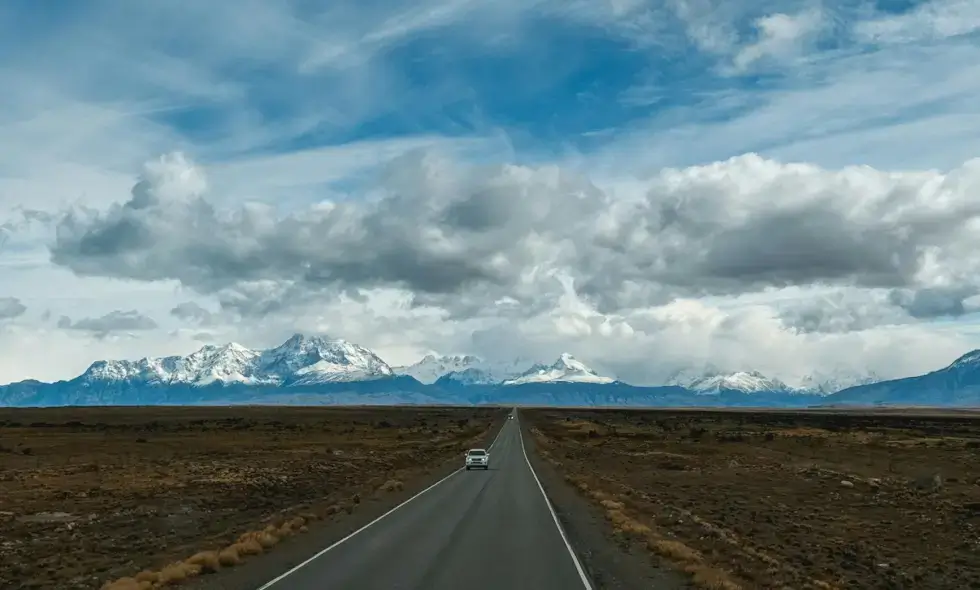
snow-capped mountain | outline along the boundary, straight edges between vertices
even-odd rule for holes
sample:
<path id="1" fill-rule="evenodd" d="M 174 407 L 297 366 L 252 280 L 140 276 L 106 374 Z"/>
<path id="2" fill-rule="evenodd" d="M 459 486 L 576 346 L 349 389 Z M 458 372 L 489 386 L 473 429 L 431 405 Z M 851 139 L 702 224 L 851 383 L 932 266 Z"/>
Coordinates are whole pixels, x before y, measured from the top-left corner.
<path id="1" fill-rule="evenodd" d="M 869 372 L 861 374 L 851 371 L 844 370 L 828 373 L 817 373 L 805 376 L 801 380 L 798 390 L 819 395 L 829 395 L 851 387 L 876 383 L 882 380 L 875 372 Z"/>
<path id="2" fill-rule="evenodd" d="M 517 385 L 534 383 L 563 382 L 606 384 L 616 382 L 612 378 L 601 376 L 568 353 L 563 353 L 555 363 L 549 366 L 543 365 L 535 365 L 517 377 L 503 381 L 503 385 Z"/>
<path id="3" fill-rule="evenodd" d="M 778 380 L 769 378 L 756 371 L 741 371 L 725 375 L 705 376 L 688 384 L 687 388 L 700 394 L 712 394 L 724 391 L 740 391 L 745 393 L 774 392 L 788 391 L 790 387 Z"/>
<path id="4" fill-rule="evenodd" d="M 401 404 L 668 407 L 769 407 L 798 408 L 833 405 L 919 405 L 945 407 L 980 406 L 980 351 L 969 352 L 945 367 L 921 376 L 858 385 L 828 394 L 841 384 L 875 380 L 874 374 L 858 375 L 846 369 L 825 374 L 814 374 L 789 384 L 753 371 L 729 372 L 710 366 L 679 371 L 664 386 L 634 386 L 597 373 L 567 353 L 550 365 L 537 364 L 521 372 L 518 367 L 531 365 L 525 360 L 495 365 L 470 356 L 440 357 L 432 356 L 397 373 L 372 351 L 347 341 L 296 334 L 280 346 L 264 350 L 252 350 L 238 344 L 208 345 L 189 355 L 95 362 L 78 378 L 51 383 L 28 380 L 0 387 L 0 407 L 210 404 L 396 405 Z M 428 381 L 444 369 L 451 369 L 432 383 L 421 383 L 413 373 Z"/>
<path id="5" fill-rule="evenodd" d="M 855 386 L 840 391 L 826 397 L 827 403 L 863 405 L 887 404 L 892 405 L 980 406 L 980 350 L 974 350 L 960 357 L 946 367 L 923 375 Z"/>
<path id="6" fill-rule="evenodd" d="M 470 355 L 438 355 L 429 354 L 413 365 L 403 366 L 393 368 L 396 374 L 411 376 L 423 383 L 428 384 L 434 383 L 441 377 L 449 373 L 457 373 L 466 371 L 470 369 L 478 369 L 485 364 L 480 358 Z"/>
<path id="7" fill-rule="evenodd" d="M 200 386 L 216 384 L 275 385 L 306 385 L 320 383 L 362 381 L 393 376 L 393 370 L 370 350 L 349 342 L 296 334 L 278 347 L 261 351 L 252 350 L 235 343 L 220 346 L 208 345 L 185 357 L 175 356 L 140 359 L 136 361 L 97 361 L 79 378 L 86 383 L 135 382 L 151 385 L 167 385 L 182 384 Z"/>
<path id="8" fill-rule="evenodd" d="M 504 362 L 491 362 L 472 355 L 461 355 L 447 356 L 427 355 L 417 363 L 408 366 L 393 368 L 396 374 L 411 376 L 425 384 L 431 384 L 441 381 L 464 385 L 485 385 L 498 384 L 522 375 L 534 363 L 526 359 L 517 358 Z"/>
<path id="9" fill-rule="evenodd" d="M 676 372 L 667 379 L 666 384 L 680 386 L 701 395 L 717 394 L 724 391 L 737 391 L 745 393 L 774 392 L 785 392 L 792 389 L 781 381 L 767 377 L 756 371 L 723 372 L 712 365 L 707 365 L 700 370 L 688 369 Z"/>
<path id="10" fill-rule="evenodd" d="M 85 382 L 140 382 L 150 384 L 172 384 L 177 383 L 207 385 L 215 382 L 256 384 L 267 382 L 256 374 L 256 362 L 261 354 L 233 342 L 222 346 L 208 345 L 186 357 L 175 356 L 144 358 L 137 361 L 120 360 L 116 361 L 96 361 L 79 378 Z"/>
<path id="11" fill-rule="evenodd" d="M 768 377 L 757 371 L 745 371 L 727 372 L 709 364 L 701 368 L 687 368 L 671 374 L 665 382 L 668 385 L 678 385 L 697 393 L 714 394 L 720 391 L 739 391 L 747 393 L 774 392 L 787 392 L 808 395 L 828 395 L 849 387 L 877 382 L 881 379 L 873 373 L 858 374 L 852 371 L 842 370 L 824 373 L 820 372 L 808 375 L 790 385 L 780 379 Z"/>
<path id="12" fill-rule="evenodd" d="M 306 337 L 297 333 L 280 346 L 262 352 L 259 358 L 259 369 L 263 375 L 274 376 L 281 379 L 280 383 L 289 383 L 293 385 L 305 385 L 319 383 L 359 381 L 378 379 L 393 376 L 394 372 L 384 361 L 373 352 L 359 345 L 340 339 L 327 339 L 320 337 Z"/>

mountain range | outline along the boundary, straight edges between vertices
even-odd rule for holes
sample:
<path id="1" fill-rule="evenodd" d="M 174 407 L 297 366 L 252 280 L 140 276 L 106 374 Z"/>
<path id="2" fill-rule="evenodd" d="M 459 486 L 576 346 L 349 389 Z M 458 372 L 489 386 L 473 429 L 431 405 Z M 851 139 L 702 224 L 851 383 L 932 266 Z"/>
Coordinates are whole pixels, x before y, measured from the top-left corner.
<path id="1" fill-rule="evenodd" d="M 694 406 L 795 407 L 839 405 L 902 405 L 967 406 L 980 405 L 980 351 L 969 352 L 945 368 L 920 376 L 882 382 L 872 374 L 860 377 L 806 378 L 803 387 L 793 387 L 753 371 L 726 373 L 710 367 L 677 372 L 659 386 L 635 386 L 598 373 L 567 352 L 548 365 L 521 358 L 508 363 L 491 363 L 471 355 L 444 356 L 428 355 L 413 365 L 392 367 L 371 350 L 345 340 L 295 335 L 279 346 L 265 350 L 253 350 L 234 343 L 219 346 L 208 345 L 187 356 L 97 361 L 75 379 L 50 383 L 31 380 L 0 386 L 0 406 L 31 406 L 235 404 L 355 404 L 360 405 L 413 404 L 507 404 L 589 406 Z"/>

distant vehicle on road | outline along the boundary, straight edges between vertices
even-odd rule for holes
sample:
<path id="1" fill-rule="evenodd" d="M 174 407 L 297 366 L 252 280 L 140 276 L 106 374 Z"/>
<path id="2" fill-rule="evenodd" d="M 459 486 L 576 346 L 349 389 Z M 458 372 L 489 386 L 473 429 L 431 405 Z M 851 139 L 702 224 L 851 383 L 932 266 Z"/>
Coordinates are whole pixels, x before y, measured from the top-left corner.
<path id="1" fill-rule="evenodd" d="M 513 413 L 512 415 L 511 413 L 508 417 L 509 419 L 513 419 L 514 417 Z"/>
<path id="2" fill-rule="evenodd" d="M 484 449 L 477 448 L 471 449 L 465 454 L 465 466 L 466 470 L 477 468 L 488 470 L 489 466 L 489 453 Z"/>

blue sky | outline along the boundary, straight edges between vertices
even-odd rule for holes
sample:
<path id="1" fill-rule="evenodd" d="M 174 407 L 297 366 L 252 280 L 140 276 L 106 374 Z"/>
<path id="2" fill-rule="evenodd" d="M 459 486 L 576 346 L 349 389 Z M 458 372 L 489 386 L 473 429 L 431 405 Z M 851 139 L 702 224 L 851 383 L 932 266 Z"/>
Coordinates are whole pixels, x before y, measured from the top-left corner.
<path id="1" fill-rule="evenodd" d="M 854 175 L 853 185 L 869 191 L 893 180 L 928 194 L 932 168 L 948 180 L 974 177 L 966 163 L 980 153 L 980 4 L 972 1 L 670 0 L 429 0 L 411 3 L 219 0 L 49 2 L 10 0 L 0 6 L 0 238 L 0 281 L 29 308 L 19 322 L 52 323 L 60 314 L 90 318 L 133 307 L 134 297 L 161 326 L 160 335 L 141 334 L 134 340 L 99 339 L 95 350 L 72 335 L 75 354 L 121 355 L 134 345 L 147 354 L 192 346 L 198 332 L 177 324 L 168 311 L 187 298 L 214 305 L 214 294 L 197 292 L 176 278 L 147 282 L 80 276 L 49 262 L 54 227 L 38 219 L 57 220 L 70 206 L 104 214 L 127 199 L 144 163 L 177 151 L 207 174 L 207 198 L 223 211 L 258 202 L 286 211 L 303 211 L 327 200 L 373 199 L 393 160 L 419 149 L 441 154 L 456 164 L 550 166 L 583 176 L 610 195 L 626 199 L 679 182 L 740 184 L 725 201 L 733 219 L 747 211 L 749 198 L 784 198 L 785 192 L 752 189 L 770 175 L 800 176 L 772 162 L 814 166 L 828 179 Z M 400 359 L 438 348 L 440 337 L 462 350 L 466 343 L 433 326 L 409 345 L 378 337 Z M 961 338 L 974 339 L 966 317 L 926 321 L 937 333 L 962 328 Z M 260 333 L 240 335 L 263 342 L 305 321 L 294 315 Z M 923 267 L 917 279 L 934 286 L 967 279 Z M 943 356 L 964 345 L 962 339 L 936 348 Z M 355 340 L 364 332 L 363 326 L 343 326 Z M 713 302 L 726 310 L 743 297 Z M 874 179 L 860 178 L 862 165 L 875 172 Z M 731 160 L 752 152 L 763 160 Z M 390 293 L 378 300 L 401 301 Z"/>
<path id="2" fill-rule="evenodd" d="M 261 2 L 166 3 L 80 2 L 67 5 L 17 0 L 5 3 L 0 16 L 0 52 L 9 57 L 6 78 L 25 76 L 38 90 L 111 111 L 119 125 L 140 124 L 164 134 L 203 161 L 219 161 L 418 136 L 504 138 L 520 157 L 550 159 L 598 153 L 637 133 L 656 150 L 675 146 L 655 135 L 693 129 L 703 150 L 685 144 L 679 153 L 655 158 L 657 164 L 688 165 L 753 151 L 839 165 L 820 145 L 827 136 L 858 133 L 862 140 L 884 130 L 941 116 L 976 115 L 971 85 L 944 90 L 950 70 L 972 56 L 976 42 L 976 9 L 963 2 L 806 2 L 757 0 L 735 3 L 700 1 L 485 2 L 371 3 Z M 868 164 L 955 166 L 968 153 L 957 144 L 934 156 L 916 157 L 896 146 L 891 154 L 867 155 Z M 704 141 L 702 130 L 752 123 L 774 110 L 779 115 L 798 98 L 801 122 L 782 120 L 723 142 Z M 848 103 L 825 102 L 851 90 L 843 84 L 867 72 L 883 77 L 885 96 L 856 92 Z M 941 9 L 965 22 L 957 28 L 942 27 Z"/>

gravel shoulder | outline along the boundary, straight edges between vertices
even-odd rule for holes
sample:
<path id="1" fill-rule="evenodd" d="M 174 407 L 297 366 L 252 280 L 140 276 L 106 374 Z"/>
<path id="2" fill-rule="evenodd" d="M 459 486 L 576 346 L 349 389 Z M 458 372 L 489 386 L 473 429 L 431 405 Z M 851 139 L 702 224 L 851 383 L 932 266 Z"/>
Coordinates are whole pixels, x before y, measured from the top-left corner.
<path id="1" fill-rule="evenodd" d="M 584 568 L 595 586 L 595 590 L 632 590 L 641 588 L 659 590 L 675 590 L 689 587 L 685 579 L 674 572 L 659 568 L 646 548 L 619 538 L 600 508 L 580 495 L 551 464 L 541 459 L 536 452 L 534 439 L 528 430 L 528 423 L 521 421 L 522 435 L 529 460 L 547 494 L 564 529 Z"/>

